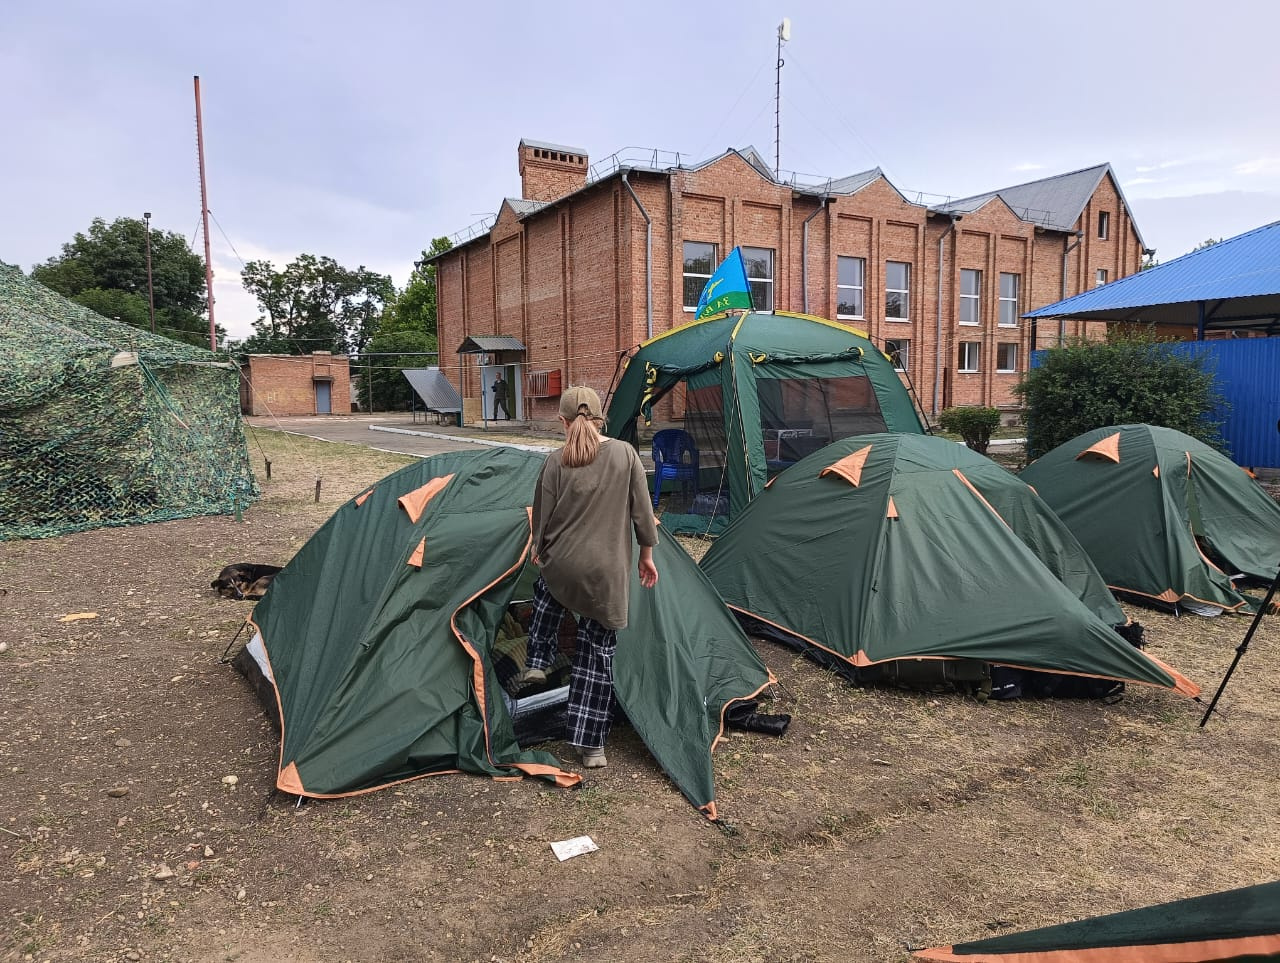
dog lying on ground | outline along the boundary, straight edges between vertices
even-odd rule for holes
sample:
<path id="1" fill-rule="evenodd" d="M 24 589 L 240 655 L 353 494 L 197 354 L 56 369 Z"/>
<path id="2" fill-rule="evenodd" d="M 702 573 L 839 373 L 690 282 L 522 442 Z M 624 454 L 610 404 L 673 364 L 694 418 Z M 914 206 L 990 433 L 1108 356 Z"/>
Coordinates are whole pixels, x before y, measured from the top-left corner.
<path id="1" fill-rule="evenodd" d="M 238 600 L 260 600 L 265 594 L 276 574 L 281 570 L 281 566 L 249 563 L 236 563 L 224 567 L 216 579 L 211 582 L 211 586 L 221 597 Z"/>

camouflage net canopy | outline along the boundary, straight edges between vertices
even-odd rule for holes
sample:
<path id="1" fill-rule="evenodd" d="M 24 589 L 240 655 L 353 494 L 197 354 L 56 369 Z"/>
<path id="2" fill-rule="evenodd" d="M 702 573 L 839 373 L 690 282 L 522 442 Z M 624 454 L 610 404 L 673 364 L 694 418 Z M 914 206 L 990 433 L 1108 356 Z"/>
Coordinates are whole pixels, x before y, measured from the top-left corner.
<path id="1" fill-rule="evenodd" d="M 207 514 L 226 514 L 248 505 L 259 493 L 250 465 L 239 403 L 239 372 L 226 358 L 98 315 L 24 276 L 20 270 L 0 262 L 0 346 L 5 366 L 0 378 L 0 539 L 47 537 L 104 526 L 137 524 Z"/>

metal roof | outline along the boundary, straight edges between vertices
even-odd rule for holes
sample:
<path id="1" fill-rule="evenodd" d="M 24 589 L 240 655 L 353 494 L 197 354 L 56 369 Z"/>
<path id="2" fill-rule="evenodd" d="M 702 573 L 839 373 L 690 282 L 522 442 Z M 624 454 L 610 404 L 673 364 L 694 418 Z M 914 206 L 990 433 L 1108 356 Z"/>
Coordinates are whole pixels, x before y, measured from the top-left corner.
<path id="1" fill-rule="evenodd" d="M 402 369 L 402 372 L 415 392 L 423 402 L 427 410 L 443 412 L 459 412 L 463 409 L 461 395 L 437 366 L 418 369 Z"/>
<path id="2" fill-rule="evenodd" d="M 1166 324 L 1198 325 L 1203 310 L 1205 328 L 1258 327 L 1280 332 L 1280 221 L 1275 222 L 1026 314 L 1028 318 L 1056 317 Z"/>
<path id="3" fill-rule="evenodd" d="M 535 200 L 508 197 L 504 199 L 518 217 L 522 217 L 537 211 L 546 206 L 548 202 Z"/>
<path id="4" fill-rule="evenodd" d="M 520 146 L 529 147 L 559 152 L 577 154 L 586 157 L 587 153 L 584 149 L 570 146 L 560 145 L 523 138 L 520 141 Z"/>
<path id="5" fill-rule="evenodd" d="M 942 204 L 935 208 L 944 213 L 971 213 L 999 196 L 1021 218 L 1051 229 L 1065 231 L 1073 230 L 1077 221 L 1101 180 L 1111 169 L 1109 163 L 995 190 Z"/>
<path id="6" fill-rule="evenodd" d="M 456 353 L 461 354 L 472 354 L 502 351 L 525 351 L 526 347 L 516 338 L 509 336 L 473 336 L 465 339 Z"/>

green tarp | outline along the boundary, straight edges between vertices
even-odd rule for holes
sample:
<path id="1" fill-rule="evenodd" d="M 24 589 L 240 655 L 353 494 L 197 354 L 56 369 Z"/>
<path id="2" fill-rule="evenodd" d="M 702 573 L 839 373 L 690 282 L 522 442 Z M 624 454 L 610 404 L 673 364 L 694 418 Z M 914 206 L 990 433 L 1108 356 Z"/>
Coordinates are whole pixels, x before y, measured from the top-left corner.
<path id="1" fill-rule="evenodd" d="M 239 372 L 225 357 L 103 317 L 25 276 L 18 268 L 0 263 L 0 350 L 8 367 L 0 382 L 0 540 L 49 537 L 106 526 L 121 526 L 210 514 L 230 514 L 249 505 L 259 494 L 250 466 L 239 401 Z"/>
<path id="2" fill-rule="evenodd" d="M 609 402 L 607 434 L 637 443 L 637 416 L 649 417 L 652 406 L 679 384 L 719 394 L 718 413 L 725 442 L 724 465 L 716 468 L 728 493 L 730 518 L 738 513 L 765 487 L 770 471 L 765 435 L 767 425 L 785 425 L 781 382 L 812 382 L 820 386 L 806 402 L 829 439 L 873 431 L 922 433 L 922 425 L 899 374 L 863 332 L 827 320 L 799 314 L 780 312 L 721 316 L 683 325 L 641 344 L 628 364 Z M 713 526 L 709 518 L 693 519 L 677 529 L 702 532 Z M 664 517 L 669 526 L 677 520 Z"/>
<path id="3" fill-rule="evenodd" d="M 812 454 L 783 473 L 733 521 L 702 559 L 701 566 L 729 605 L 856 666 L 914 657 L 966 658 L 1036 670 L 1073 673 L 1198 691 L 1194 685 L 1127 643 L 1111 628 L 1127 621 L 1080 546 L 1028 487 L 992 461 L 957 444 L 935 437 L 884 433 L 846 439 Z"/>
<path id="4" fill-rule="evenodd" d="M 490 646 L 519 584 L 527 584 L 532 494 L 544 456 L 503 448 L 434 456 L 392 474 L 336 512 L 285 567 L 254 614 L 279 701 L 282 735 L 278 786 L 286 792 L 319 797 L 358 793 L 415 777 L 458 770 L 492 776 L 534 775 L 568 785 L 579 780 L 548 753 L 521 749 L 494 670 Z M 771 678 L 734 619 L 686 553 L 665 532 L 654 555 L 661 577 L 655 590 L 642 589 L 633 570 L 629 626 L 620 632 L 614 686 L 626 716 L 682 793 L 710 816 L 715 816 L 711 755 L 728 704 L 755 696 Z"/>
<path id="5" fill-rule="evenodd" d="M 1244 471 L 1214 449 L 1177 430 L 1141 424 L 1099 428 L 1083 434 L 1045 454 L 1020 475 L 1059 515 L 1090 555 L 1105 580 L 1114 589 L 1173 605 L 1189 600 L 1235 611 L 1253 604 L 1233 587 L 1230 576 L 1240 572 L 1269 582 L 1280 568 L 1280 506 Z"/>
<path id="6" fill-rule="evenodd" d="M 1280 882 L 1273 882 L 977 941 L 918 951 L 915 958 L 943 963 L 1115 963 L 1224 963 L 1280 959 Z"/>

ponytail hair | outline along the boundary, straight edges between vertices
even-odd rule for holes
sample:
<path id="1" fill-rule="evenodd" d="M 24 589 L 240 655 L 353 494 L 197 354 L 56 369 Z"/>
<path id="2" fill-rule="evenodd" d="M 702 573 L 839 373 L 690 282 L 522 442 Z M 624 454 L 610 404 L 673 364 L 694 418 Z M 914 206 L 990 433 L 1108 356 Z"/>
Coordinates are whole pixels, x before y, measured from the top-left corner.
<path id="1" fill-rule="evenodd" d="M 603 425 L 603 420 L 592 417 L 587 405 L 579 405 L 578 413 L 568 422 L 565 445 L 561 449 L 561 460 L 563 465 L 570 468 L 583 467 L 592 463 L 597 456 L 602 440 L 599 429 Z"/>

